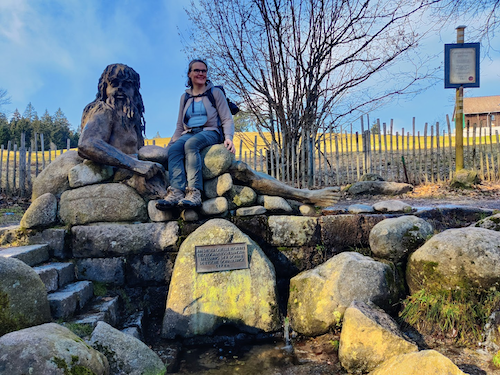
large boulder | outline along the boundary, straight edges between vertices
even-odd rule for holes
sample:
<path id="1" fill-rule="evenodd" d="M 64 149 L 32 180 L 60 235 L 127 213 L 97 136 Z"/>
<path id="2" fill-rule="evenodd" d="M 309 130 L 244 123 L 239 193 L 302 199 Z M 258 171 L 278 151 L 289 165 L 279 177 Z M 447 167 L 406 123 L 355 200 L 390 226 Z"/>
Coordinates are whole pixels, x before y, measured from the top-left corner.
<path id="1" fill-rule="evenodd" d="M 40 228 L 47 227 L 57 222 L 57 199 L 52 193 L 45 193 L 33 201 L 23 216 L 20 222 L 20 227 L 28 229 L 40 227 Z"/>
<path id="2" fill-rule="evenodd" d="M 233 154 L 229 152 L 223 144 L 217 144 L 206 148 L 201 151 L 202 165 L 202 171 L 203 179 L 212 179 L 216 177 L 221 175 L 227 171 L 235 159 Z"/>
<path id="3" fill-rule="evenodd" d="M 395 321 L 387 314 L 383 311 L 377 308 L 373 308 L 362 302 L 354 301 L 345 312 L 342 327 L 339 350 L 339 359 L 343 367 L 351 373 L 362 373 L 371 371 L 384 361 L 393 356 L 418 351 L 417 345 L 406 340 Z"/>
<path id="4" fill-rule="evenodd" d="M 388 375 L 390 374 L 399 375 L 465 375 L 451 360 L 434 350 L 423 350 L 423 351 L 404 354 L 390 358 L 369 374 L 372 375 Z"/>
<path id="5" fill-rule="evenodd" d="M 10 258 L 5 258 L 0 256 L 0 336 L 11 331 L 36 325 L 51 321 L 50 308 L 46 288 L 36 271 L 18 259 Z"/>
<path id="6" fill-rule="evenodd" d="M 354 195 L 365 194 L 376 195 L 380 194 L 387 195 L 397 195 L 401 194 L 406 193 L 413 190 L 413 186 L 409 184 L 403 183 L 392 182 L 382 181 L 360 181 L 355 183 L 348 189 L 348 193 Z"/>
<path id="7" fill-rule="evenodd" d="M 395 280 L 393 271 L 389 265 L 381 263 L 355 252 L 344 252 L 333 257 L 326 262 L 314 269 L 302 272 L 290 280 L 289 313 L 293 329 L 300 333 L 311 336 L 323 334 L 340 323 L 346 309 L 355 300 L 366 302 L 372 302 L 383 308 L 387 308 L 394 302 Z"/>
<path id="8" fill-rule="evenodd" d="M 276 331 L 280 326 L 280 322 L 277 304 L 275 272 L 274 267 L 257 244 L 230 222 L 222 219 L 212 219 L 193 232 L 183 243 L 177 256 L 169 289 L 163 324 L 162 337 L 173 338 L 177 335 L 184 337 L 212 334 L 217 328 L 224 324 L 233 325 L 243 331 L 252 333 Z M 225 244 L 228 243 L 247 243 L 249 268 L 229 271 L 201 273 L 197 273 L 195 262 L 195 246 Z"/>
<path id="9" fill-rule="evenodd" d="M 91 336 L 90 343 L 94 348 L 105 355 L 110 366 L 111 374 L 141 375 L 146 374 L 162 375 L 166 373 L 165 365 L 156 353 L 140 340 L 117 330 L 108 324 L 102 321 L 98 322 Z"/>
<path id="10" fill-rule="evenodd" d="M 61 195 L 59 215 L 64 224 L 78 225 L 96 222 L 147 221 L 148 217 L 146 204 L 143 198 L 132 188 L 120 183 L 111 183 L 107 184 L 91 185 L 67 191 Z"/>
<path id="11" fill-rule="evenodd" d="M 379 258 L 390 260 L 394 262 L 398 262 L 406 257 L 410 253 L 418 248 L 426 241 L 427 237 L 433 234 L 433 229 L 432 225 L 421 219 L 411 215 L 402 217 L 385 219 L 374 226 L 370 233 L 369 237 L 370 247 L 374 255 Z"/>
<path id="12" fill-rule="evenodd" d="M 54 323 L 50 323 L 10 333 L 0 337 L 0 374 L 21 374 L 55 375 L 78 374 L 86 374 L 105 375 L 109 374 L 109 366 L 105 356 L 89 346 L 79 337 L 63 326 Z"/>
<path id="13" fill-rule="evenodd" d="M 406 273 L 407 282 L 412 294 L 422 289 L 432 293 L 441 290 L 452 290 L 458 287 L 477 288 L 483 290 L 500 287 L 500 233 L 482 228 L 469 227 L 458 229 L 449 229 L 434 236 L 410 256 Z"/>
<path id="14" fill-rule="evenodd" d="M 33 182 L 32 191 L 32 201 L 33 201 L 40 196 L 46 193 L 51 193 L 58 197 L 60 197 L 62 193 L 70 188 L 69 184 L 68 175 L 69 171 L 75 166 L 83 162 L 82 158 L 78 156 L 78 151 L 70 150 L 57 157 L 44 169 L 41 172 Z"/>

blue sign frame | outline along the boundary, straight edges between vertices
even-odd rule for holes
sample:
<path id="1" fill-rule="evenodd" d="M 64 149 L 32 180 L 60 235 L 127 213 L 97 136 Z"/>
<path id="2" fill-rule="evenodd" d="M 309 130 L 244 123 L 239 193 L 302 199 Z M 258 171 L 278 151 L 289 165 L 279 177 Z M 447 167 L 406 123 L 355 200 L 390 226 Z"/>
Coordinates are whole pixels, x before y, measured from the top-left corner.
<path id="1" fill-rule="evenodd" d="M 468 88 L 473 87 L 477 88 L 480 87 L 480 43 L 462 43 L 458 44 L 445 44 L 445 88 L 457 88 L 461 87 Z M 451 70 L 452 56 L 455 49 L 473 49 L 474 56 L 473 58 L 474 66 L 472 67 L 470 63 L 470 59 L 460 66 L 460 68 L 464 67 L 467 72 L 475 71 L 471 74 L 466 74 L 465 79 L 456 78 Z"/>

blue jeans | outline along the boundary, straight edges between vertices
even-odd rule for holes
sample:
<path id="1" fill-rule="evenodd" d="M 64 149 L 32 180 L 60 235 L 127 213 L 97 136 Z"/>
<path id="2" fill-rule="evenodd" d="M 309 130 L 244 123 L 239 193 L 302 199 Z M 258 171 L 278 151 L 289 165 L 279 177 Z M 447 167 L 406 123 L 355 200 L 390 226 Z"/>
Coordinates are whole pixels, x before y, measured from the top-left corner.
<path id="1" fill-rule="evenodd" d="M 201 131 L 195 134 L 191 133 L 184 134 L 171 145 L 168 151 L 168 168 L 170 184 L 173 187 L 184 191 L 186 186 L 195 188 L 199 190 L 203 190 L 202 168 L 202 163 L 200 151 L 208 146 L 220 143 L 219 133 L 215 131 Z"/>

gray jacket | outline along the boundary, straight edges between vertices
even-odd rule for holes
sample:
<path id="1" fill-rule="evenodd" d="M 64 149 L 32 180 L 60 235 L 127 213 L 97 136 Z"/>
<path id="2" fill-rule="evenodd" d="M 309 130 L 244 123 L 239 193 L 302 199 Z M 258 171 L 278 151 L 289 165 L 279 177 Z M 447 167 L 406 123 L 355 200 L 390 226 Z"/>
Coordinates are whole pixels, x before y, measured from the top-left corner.
<path id="1" fill-rule="evenodd" d="M 205 131 L 214 130 L 219 132 L 217 111 L 219 114 L 225 139 L 233 140 L 234 132 L 234 124 L 230 110 L 228 106 L 226 98 L 223 92 L 219 88 L 215 88 L 211 82 L 205 87 L 205 92 L 213 88 L 212 92 L 217 106 L 217 110 L 212 105 L 207 96 L 201 96 L 202 100 L 207 112 L 207 121 L 203 126 Z M 191 131 L 184 121 L 186 112 L 189 106 L 195 98 L 190 97 L 184 106 L 185 94 L 183 94 L 180 99 L 178 118 L 175 131 L 169 144 L 169 145 L 173 143 L 182 135 Z M 192 96 L 192 89 L 189 88 L 185 91 Z"/>

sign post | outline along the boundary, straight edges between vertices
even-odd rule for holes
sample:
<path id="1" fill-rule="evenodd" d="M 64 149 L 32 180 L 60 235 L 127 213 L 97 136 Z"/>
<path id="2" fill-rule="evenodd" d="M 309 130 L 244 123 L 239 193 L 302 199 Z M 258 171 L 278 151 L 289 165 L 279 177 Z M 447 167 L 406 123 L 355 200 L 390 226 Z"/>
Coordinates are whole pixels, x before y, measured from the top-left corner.
<path id="1" fill-rule="evenodd" d="M 457 44 L 445 44 L 445 88 L 456 88 L 455 118 L 455 128 L 456 172 L 464 168 L 463 145 L 463 124 L 464 120 L 463 107 L 463 87 L 479 87 L 479 61 L 480 43 L 464 43 L 464 32 L 465 26 L 457 26 Z"/>

